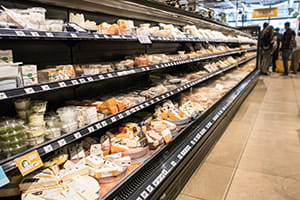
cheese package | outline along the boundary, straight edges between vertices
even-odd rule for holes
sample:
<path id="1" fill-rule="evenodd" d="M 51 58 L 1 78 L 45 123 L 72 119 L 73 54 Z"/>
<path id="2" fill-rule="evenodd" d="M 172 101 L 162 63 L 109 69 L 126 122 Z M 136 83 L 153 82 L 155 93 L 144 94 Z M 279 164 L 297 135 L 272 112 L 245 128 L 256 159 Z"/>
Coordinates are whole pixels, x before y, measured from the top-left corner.
<path id="1" fill-rule="evenodd" d="M 99 192 L 100 188 L 100 186 L 98 182 L 98 181 L 93 178 L 89 176 L 77 176 L 72 179 L 81 185 L 86 186 L 88 186 L 90 191 L 92 192 L 90 193 L 95 193 L 95 194 Z"/>
<path id="2" fill-rule="evenodd" d="M 123 168 L 119 165 L 113 162 L 107 161 L 105 161 L 105 163 L 103 167 L 103 168 L 116 169 L 118 171 L 122 171 Z"/>
<path id="3" fill-rule="evenodd" d="M 52 187 L 57 187 L 58 181 L 58 179 L 54 177 L 52 178 L 37 178 L 30 176 L 24 178 L 19 185 L 20 191 L 30 190 L 43 187 L 49 187 L 54 186 Z"/>
<path id="4" fill-rule="evenodd" d="M 164 140 L 167 144 L 171 142 L 172 140 L 172 135 L 169 129 L 166 129 L 162 131 L 162 135 L 164 139 Z"/>
<path id="5" fill-rule="evenodd" d="M 129 150 L 129 148 L 127 146 L 115 143 L 114 142 L 111 146 L 111 153 L 125 152 Z"/>
<path id="6" fill-rule="evenodd" d="M 92 155 L 101 156 L 102 157 L 103 156 L 103 152 L 102 149 L 101 144 L 92 144 L 90 148 L 90 154 Z"/>
<path id="7" fill-rule="evenodd" d="M 163 139 L 163 137 L 159 134 L 154 131 L 151 130 L 147 132 L 150 137 L 154 139 L 159 141 Z"/>
<path id="8" fill-rule="evenodd" d="M 68 188 L 74 192 L 82 198 L 88 200 L 90 200 L 97 199 L 99 196 L 93 192 L 93 191 L 89 189 L 89 185 L 85 185 L 80 183 L 80 181 L 74 181 L 69 184 L 68 183 Z"/>
<path id="9" fill-rule="evenodd" d="M 89 167 L 84 165 L 78 165 L 80 166 L 76 166 L 74 170 L 61 170 L 58 175 L 57 175 L 60 180 L 65 181 L 72 179 L 73 177 L 79 175 L 83 176 L 85 175 L 89 175 Z"/>
<path id="10" fill-rule="evenodd" d="M 124 167 L 131 166 L 131 157 L 129 156 L 124 156 L 126 157 L 119 158 L 115 160 L 114 159 L 114 163 L 116 163 L 116 164 L 121 166 Z"/>
<path id="11" fill-rule="evenodd" d="M 19 71 L 23 87 L 24 86 L 32 85 L 34 84 L 38 84 L 37 70 L 37 66 L 35 65 L 24 65 L 19 67 Z"/>
<path id="12" fill-rule="evenodd" d="M 101 158 L 95 155 L 88 155 L 90 156 L 86 157 L 86 164 L 96 169 L 97 169 L 103 166 L 104 164 L 104 160 Z"/>
<path id="13" fill-rule="evenodd" d="M 110 154 L 105 156 L 105 158 L 104 156 L 105 160 L 112 161 L 116 159 L 118 159 L 122 157 L 122 153 L 113 153 L 115 154 Z"/>
<path id="14" fill-rule="evenodd" d="M 95 178 L 104 178 L 113 176 L 117 176 L 119 172 L 117 169 L 107 168 L 102 168 L 100 169 L 96 169 L 95 172 Z"/>
<path id="15" fill-rule="evenodd" d="M 56 68 L 51 68 L 49 69 L 39 70 L 37 73 L 39 83 L 45 83 L 49 82 L 58 81 L 59 79 L 58 72 Z"/>
<path id="16" fill-rule="evenodd" d="M 71 170 L 75 170 L 76 169 L 76 165 L 71 161 L 69 160 L 63 165 L 64 169 Z"/>

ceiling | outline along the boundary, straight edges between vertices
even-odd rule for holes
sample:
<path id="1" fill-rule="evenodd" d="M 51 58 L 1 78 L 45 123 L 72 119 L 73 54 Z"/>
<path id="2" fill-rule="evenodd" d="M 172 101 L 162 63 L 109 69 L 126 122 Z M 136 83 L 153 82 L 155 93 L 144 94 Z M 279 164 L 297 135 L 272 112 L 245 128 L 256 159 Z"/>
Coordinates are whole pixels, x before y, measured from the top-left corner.
<path id="1" fill-rule="evenodd" d="M 286 1 L 288 0 L 199 0 L 200 5 L 211 8 L 221 8 L 225 9 L 229 8 L 233 8 L 234 5 L 238 4 L 239 7 L 243 6 L 241 5 L 243 4 L 249 7 L 253 7 L 257 8 L 265 6 L 270 6 L 275 5 Z M 297 3 L 295 2 L 300 2 L 300 0 L 295 0 L 292 2 Z"/>

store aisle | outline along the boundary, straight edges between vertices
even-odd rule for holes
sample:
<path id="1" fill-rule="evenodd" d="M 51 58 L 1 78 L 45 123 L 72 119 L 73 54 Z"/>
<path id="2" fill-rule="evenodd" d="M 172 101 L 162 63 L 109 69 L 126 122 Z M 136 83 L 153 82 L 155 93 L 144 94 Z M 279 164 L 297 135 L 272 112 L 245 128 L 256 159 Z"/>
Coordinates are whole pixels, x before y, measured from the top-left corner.
<path id="1" fill-rule="evenodd" d="M 231 123 L 223 135 L 208 155 L 206 159 L 203 163 L 195 172 L 177 199 L 178 200 L 290 200 L 296 200 L 300 199 L 300 116 L 299 112 L 300 104 L 300 75 L 291 75 L 288 77 L 283 77 L 278 74 L 274 74 L 270 77 L 261 77 L 258 83 L 241 107 Z"/>

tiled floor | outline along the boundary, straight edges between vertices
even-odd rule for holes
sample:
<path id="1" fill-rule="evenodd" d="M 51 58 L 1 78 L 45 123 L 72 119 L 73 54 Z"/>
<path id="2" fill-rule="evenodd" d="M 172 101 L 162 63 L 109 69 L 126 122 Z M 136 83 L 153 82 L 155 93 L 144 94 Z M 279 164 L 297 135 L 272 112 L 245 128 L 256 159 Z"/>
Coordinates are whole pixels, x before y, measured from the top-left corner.
<path id="1" fill-rule="evenodd" d="M 287 77 L 283 77 L 278 74 L 273 74 L 269 77 L 261 77 L 257 85 L 242 105 L 224 134 L 213 148 L 201 166 L 200 165 L 176 200 L 300 200 L 300 114 L 299 110 L 300 106 L 300 75 L 291 75 Z"/>

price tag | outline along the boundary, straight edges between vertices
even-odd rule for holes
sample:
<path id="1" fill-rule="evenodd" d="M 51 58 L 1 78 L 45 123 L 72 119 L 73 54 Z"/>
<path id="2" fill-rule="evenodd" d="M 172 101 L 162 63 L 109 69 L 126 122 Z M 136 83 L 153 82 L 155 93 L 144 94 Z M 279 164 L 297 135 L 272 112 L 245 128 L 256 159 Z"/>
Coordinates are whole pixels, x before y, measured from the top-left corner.
<path id="1" fill-rule="evenodd" d="M 95 131 L 94 127 L 90 126 L 92 127 L 88 127 L 88 130 L 90 133 Z"/>
<path id="2" fill-rule="evenodd" d="M 143 34 L 139 34 L 137 35 L 138 41 L 142 44 L 152 44 L 152 41 L 150 39 L 148 35 Z"/>
<path id="3" fill-rule="evenodd" d="M 159 66 L 157 65 L 154 66 L 157 68 L 159 68 Z"/>
<path id="4" fill-rule="evenodd" d="M 140 197 L 139 197 L 135 200 L 144 200 Z"/>
<path id="5" fill-rule="evenodd" d="M 41 86 L 42 90 L 47 91 L 45 90 L 50 90 L 50 89 L 49 85 L 43 85 Z"/>
<path id="6" fill-rule="evenodd" d="M 99 39 L 100 38 L 98 34 L 94 34 L 94 38 Z"/>
<path id="7" fill-rule="evenodd" d="M 71 83 L 74 85 L 76 85 L 80 83 L 76 80 L 71 80 Z"/>
<path id="8" fill-rule="evenodd" d="M 66 83 L 64 82 L 60 82 L 58 83 L 60 87 L 66 87 Z"/>
<path id="9" fill-rule="evenodd" d="M 1 187 L 10 183 L 10 182 L 3 169 L 1 165 L 0 168 L 0 187 Z"/>
<path id="10" fill-rule="evenodd" d="M 76 132 L 74 135 L 75 138 L 78 139 L 82 137 L 81 133 L 80 132 Z"/>
<path id="11" fill-rule="evenodd" d="M 145 107 L 142 105 L 140 105 L 140 108 L 143 109 Z"/>
<path id="12" fill-rule="evenodd" d="M 49 153 L 49 152 L 53 151 L 53 148 L 51 144 L 48 145 L 43 148 L 45 152 L 45 153 Z"/>
<path id="13" fill-rule="evenodd" d="M 94 81 L 95 80 L 91 77 L 89 77 L 86 79 L 90 82 Z"/>
<path id="14" fill-rule="evenodd" d="M 112 38 L 116 39 L 120 39 L 120 36 L 118 35 L 112 35 Z"/>
<path id="15" fill-rule="evenodd" d="M 34 89 L 30 87 L 31 88 L 26 88 L 24 89 L 26 94 L 31 94 L 35 93 Z"/>
<path id="16" fill-rule="evenodd" d="M 43 166 L 43 163 L 41 159 L 37 150 L 35 150 L 16 159 L 15 158 L 15 162 L 22 175 L 24 176 L 30 173 Z M 46 150 L 45 148 L 48 146 L 44 147 L 45 152 L 46 152 Z"/>
<path id="17" fill-rule="evenodd" d="M 141 194 L 141 196 L 145 199 L 150 195 L 145 191 L 144 190 Z"/>
<path id="18" fill-rule="evenodd" d="M 0 93 L 0 98 L 1 100 L 4 99 L 8 98 L 6 94 L 3 92 Z"/>
<path id="19" fill-rule="evenodd" d="M 106 75 L 110 78 L 114 77 L 113 76 L 113 75 L 109 73 L 109 74 Z"/>
<path id="20" fill-rule="evenodd" d="M 127 116 L 131 114 L 129 111 L 126 111 L 125 113 Z"/>
<path id="21" fill-rule="evenodd" d="M 22 31 L 15 31 L 16 35 L 19 36 L 26 36 L 24 32 Z"/>
<path id="22" fill-rule="evenodd" d="M 77 34 L 73 33 L 70 34 L 72 38 L 77 38 L 78 37 Z"/>
<path id="23" fill-rule="evenodd" d="M 107 126 L 107 122 L 106 121 L 102 121 L 104 122 L 101 122 L 102 126 L 103 127 Z"/>
<path id="24" fill-rule="evenodd" d="M 118 117 L 120 119 L 124 118 L 123 114 L 119 114 Z"/>
<path id="25" fill-rule="evenodd" d="M 147 191 L 151 193 L 154 189 L 153 186 L 149 185 L 146 187 Z"/>
<path id="26" fill-rule="evenodd" d="M 103 128 L 102 127 L 100 123 L 99 123 L 98 123 L 95 125 L 97 129 Z"/>
<path id="27" fill-rule="evenodd" d="M 174 161 L 170 161 L 172 162 L 170 164 L 174 167 L 178 164 Z"/>
<path id="28" fill-rule="evenodd" d="M 79 79 L 79 82 L 82 83 L 86 83 L 86 80 L 84 79 Z"/>
<path id="29" fill-rule="evenodd" d="M 112 122 L 115 122 L 116 120 L 116 118 L 115 117 L 111 117 Z"/>
<path id="30" fill-rule="evenodd" d="M 100 75 L 98 76 L 100 80 L 103 80 L 104 78 L 104 76 L 102 75 Z"/>
<path id="31" fill-rule="evenodd" d="M 46 36 L 49 37 L 54 37 L 53 33 L 47 32 L 46 31 Z"/>
<path id="32" fill-rule="evenodd" d="M 35 37 L 39 37 L 40 36 L 38 32 L 31 32 L 31 35 Z"/>
<path id="33" fill-rule="evenodd" d="M 67 144 L 65 140 L 66 139 L 62 139 L 58 141 L 59 146 L 61 147 Z"/>

